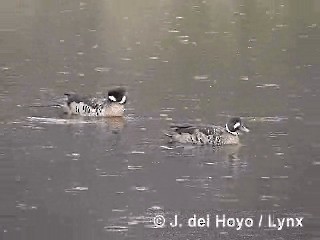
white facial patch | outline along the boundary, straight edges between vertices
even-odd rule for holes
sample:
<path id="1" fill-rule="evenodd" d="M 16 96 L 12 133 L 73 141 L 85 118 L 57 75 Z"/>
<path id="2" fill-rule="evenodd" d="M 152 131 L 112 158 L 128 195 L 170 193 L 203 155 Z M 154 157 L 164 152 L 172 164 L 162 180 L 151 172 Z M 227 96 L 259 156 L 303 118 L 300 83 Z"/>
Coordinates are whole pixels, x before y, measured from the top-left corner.
<path id="1" fill-rule="evenodd" d="M 240 125 L 240 122 L 236 122 L 234 125 L 234 129 L 238 129 L 236 128 L 240 127 L 241 123 Z"/>
<path id="2" fill-rule="evenodd" d="M 126 96 L 123 96 L 121 101 L 118 103 L 123 104 L 126 102 Z"/>
<path id="3" fill-rule="evenodd" d="M 116 102 L 117 101 L 115 97 L 113 96 L 108 96 L 109 100 L 112 100 L 110 101 Z"/>
<path id="4" fill-rule="evenodd" d="M 238 135 L 237 132 L 234 132 L 230 131 L 229 127 L 228 129 L 228 125 L 227 123 L 225 127 L 227 132 L 233 135 L 237 136 Z"/>

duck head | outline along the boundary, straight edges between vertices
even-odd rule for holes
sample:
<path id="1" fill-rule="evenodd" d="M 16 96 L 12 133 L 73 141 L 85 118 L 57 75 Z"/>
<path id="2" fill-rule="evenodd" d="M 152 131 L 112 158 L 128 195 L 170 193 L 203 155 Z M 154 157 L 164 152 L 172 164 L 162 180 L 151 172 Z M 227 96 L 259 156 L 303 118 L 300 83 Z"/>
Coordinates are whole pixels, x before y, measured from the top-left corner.
<path id="1" fill-rule="evenodd" d="M 248 132 L 250 131 L 243 123 L 240 118 L 241 117 L 235 117 L 233 118 L 232 118 L 227 122 L 225 127 L 227 132 L 231 134 L 236 136 L 243 132 Z"/>
<path id="2" fill-rule="evenodd" d="M 122 105 L 124 105 L 126 103 L 127 99 L 126 94 L 126 90 L 123 88 L 118 88 L 116 89 L 115 89 L 108 91 L 108 101 L 112 103 L 118 103 Z"/>

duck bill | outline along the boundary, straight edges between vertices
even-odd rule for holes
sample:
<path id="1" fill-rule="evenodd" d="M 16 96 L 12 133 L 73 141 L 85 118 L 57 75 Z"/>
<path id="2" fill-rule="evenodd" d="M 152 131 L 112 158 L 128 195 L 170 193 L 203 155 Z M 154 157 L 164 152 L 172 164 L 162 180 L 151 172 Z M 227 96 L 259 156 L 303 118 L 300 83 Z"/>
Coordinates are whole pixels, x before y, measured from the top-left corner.
<path id="1" fill-rule="evenodd" d="M 246 132 L 247 133 L 251 131 L 246 127 L 242 125 L 240 129 L 242 132 Z"/>

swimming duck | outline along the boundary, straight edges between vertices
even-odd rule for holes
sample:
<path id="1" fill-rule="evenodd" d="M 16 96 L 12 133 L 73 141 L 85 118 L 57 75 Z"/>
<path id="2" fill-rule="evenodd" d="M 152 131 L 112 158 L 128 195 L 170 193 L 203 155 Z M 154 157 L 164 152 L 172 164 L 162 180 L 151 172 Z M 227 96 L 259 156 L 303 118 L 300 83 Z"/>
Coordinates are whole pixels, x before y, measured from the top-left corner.
<path id="1" fill-rule="evenodd" d="M 170 138 L 170 142 L 176 142 L 189 144 L 206 145 L 220 146 L 225 145 L 239 144 L 239 134 L 242 132 L 249 132 L 249 129 L 244 125 L 239 117 L 234 117 L 229 120 L 224 127 L 212 125 L 206 126 L 177 125 L 171 126 L 171 131 L 165 134 Z"/>
<path id="2" fill-rule="evenodd" d="M 64 112 L 71 115 L 91 116 L 114 117 L 119 117 L 123 116 L 124 112 L 124 106 L 127 100 L 126 94 L 126 90 L 123 88 L 119 88 L 108 91 L 108 94 L 106 98 L 100 98 L 80 96 L 74 93 L 65 93 L 66 98 L 63 107 Z"/>

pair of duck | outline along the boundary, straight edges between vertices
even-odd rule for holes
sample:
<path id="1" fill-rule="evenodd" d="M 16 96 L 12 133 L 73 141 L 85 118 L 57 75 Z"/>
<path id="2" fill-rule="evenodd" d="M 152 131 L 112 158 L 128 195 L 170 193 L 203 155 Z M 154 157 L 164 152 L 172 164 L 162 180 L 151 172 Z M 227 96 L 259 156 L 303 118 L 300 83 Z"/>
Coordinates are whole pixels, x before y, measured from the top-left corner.
<path id="1" fill-rule="evenodd" d="M 187 144 L 205 145 L 222 146 L 222 145 L 239 144 L 239 135 L 243 132 L 249 132 L 249 130 L 243 123 L 239 117 L 232 118 L 226 123 L 225 127 L 213 125 L 204 126 L 180 125 L 171 126 L 171 130 L 164 134 L 170 138 L 170 142 L 177 142 Z M 125 108 L 124 107 L 127 100 L 126 91 L 124 88 L 118 88 L 109 91 L 106 98 L 84 97 L 71 93 L 65 93 L 66 100 L 63 106 L 64 112 L 70 115 L 105 117 L 123 117 Z"/>

